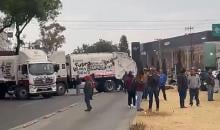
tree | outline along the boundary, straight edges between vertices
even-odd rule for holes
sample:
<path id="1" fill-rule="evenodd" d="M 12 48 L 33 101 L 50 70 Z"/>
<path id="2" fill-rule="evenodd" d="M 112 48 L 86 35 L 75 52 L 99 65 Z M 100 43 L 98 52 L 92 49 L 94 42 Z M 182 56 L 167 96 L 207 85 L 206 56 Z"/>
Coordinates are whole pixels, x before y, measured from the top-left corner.
<path id="1" fill-rule="evenodd" d="M 20 36 L 25 28 L 30 22 L 32 19 L 36 19 L 40 22 L 45 22 L 49 20 L 54 20 L 56 16 L 57 17 L 60 12 L 59 13 L 60 8 L 61 10 L 62 4 L 60 0 L 0 0 L 0 12 L 4 14 L 4 20 L 3 25 L 0 29 L 0 31 L 2 31 L 6 28 L 10 27 L 13 25 L 14 25 L 16 30 L 16 34 L 15 34 L 17 41 L 16 52 L 18 55 L 22 41 L 20 37 Z"/>
<path id="2" fill-rule="evenodd" d="M 119 51 L 122 52 L 128 53 L 130 56 L 130 52 L 128 48 L 128 44 L 127 37 L 124 35 L 122 35 L 120 39 L 119 47 Z"/>
<path id="3" fill-rule="evenodd" d="M 40 41 L 42 42 L 42 49 L 43 47 L 46 53 L 51 53 L 55 51 L 57 51 L 58 48 L 62 47 L 63 43 L 65 42 L 65 38 L 63 34 L 62 36 L 62 32 L 66 30 L 67 29 L 63 26 L 62 26 L 58 23 L 53 23 L 47 26 L 45 25 L 41 25 L 41 37 Z"/>
<path id="4" fill-rule="evenodd" d="M 111 41 L 108 41 L 101 39 L 99 41 L 91 45 L 85 44 L 82 45 L 82 47 L 77 47 L 77 49 L 76 49 L 72 52 L 76 54 L 81 53 L 92 53 L 107 52 L 116 52 L 118 51 L 118 47 L 117 45 L 113 45 Z"/>

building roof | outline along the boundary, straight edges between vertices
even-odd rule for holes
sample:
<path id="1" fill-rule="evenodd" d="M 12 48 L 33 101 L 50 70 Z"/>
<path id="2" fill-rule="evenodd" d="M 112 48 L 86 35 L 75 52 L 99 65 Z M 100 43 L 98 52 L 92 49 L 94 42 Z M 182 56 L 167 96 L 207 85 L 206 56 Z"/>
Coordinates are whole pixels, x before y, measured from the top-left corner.
<path id="1" fill-rule="evenodd" d="M 193 45 L 198 44 L 203 44 L 204 42 L 213 41 L 220 41 L 220 37 L 215 37 L 212 35 L 212 31 L 205 31 L 203 32 L 193 33 L 188 35 L 184 35 L 171 38 L 165 39 L 160 40 L 162 41 L 156 41 L 144 43 L 142 43 L 144 48 L 147 50 L 150 49 L 154 48 L 152 49 L 154 49 L 158 48 L 158 44 L 159 42 L 162 43 L 169 43 L 169 45 L 167 46 L 163 44 L 161 44 L 161 48 L 174 48 L 184 46 L 190 46 L 192 42 Z"/>

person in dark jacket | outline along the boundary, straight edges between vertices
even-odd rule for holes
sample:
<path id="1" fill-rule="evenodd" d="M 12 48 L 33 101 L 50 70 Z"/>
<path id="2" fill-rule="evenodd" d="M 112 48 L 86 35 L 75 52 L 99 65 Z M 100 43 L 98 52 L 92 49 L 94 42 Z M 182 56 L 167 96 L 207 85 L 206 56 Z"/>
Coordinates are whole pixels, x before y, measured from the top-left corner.
<path id="1" fill-rule="evenodd" d="M 152 68 L 148 77 L 148 81 L 147 85 L 149 89 L 149 110 L 147 111 L 152 112 L 153 96 L 155 97 L 156 105 L 156 111 L 159 111 L 159 75 L 157 73 L 155 68 Z"/>
<path id="2" fill-rule="evenodd" d="M 136 104 L 137 108 L 137 111 L 142 111 L 145 110 L 141 108 L 141 106 L 142 98 L 144 90 L 144 84 L 143 79 L 144 81 L 144 74 L 141 72 L 139 72 L 135 80 L 136 93 L 137 97 L 136 103 L 137 105 Z"/>
<path id="3" fill-rule="evenodd" d="M 125 82 L 125 86 L 128 93 L 128 104 L 129 108 L 135 107 L 136 103 L 136 98 L 135 100 L 136 96 L 136 92 L 134 84 L 134 77 L 132 73 L 133 72 L 129 72 L 128 76 Z M 133 100 L 133 104 L 132 102 Z"/>
<path id="4" fill-rule="evenodd" d="M 208 92 L 208 101 L 214 101 L 213 96 L 215 83 L 215 79 L 213 75 L 212 76 L 212 72 L 213 71 L 209 70 L 208 75 L 206 80 Z"/>
<path id="5" fill-rule="evenodd" d="M 85 101 L 87 108 L 85 111 L 91 111 L 92 109 L 92 107 L 90 103 L 91 98 L 93 93 L 92 94 L 93 84 L 92 77 L 91 76 L 87 76 L 83 79 L 85 79 L 85 83 L 84 90 Z"/>
<path id="6" fill-rule="evenodd" d="M 162 72 L 160 75 L 160 83 L 159 94 L 161 89 L 163 93 L 164 100 L 167 100 L 166 94 L 165 90 L 166 91 L 165 87 L 167 80 L 167 75 Z"/>
<path id="7" fill-rule="evenodd" d="M 183 68 L 180 73 L 177 77 L 177 81 L 178 89 L 180 100 L 180 108 L 187 108 L 185 105 L 185 100 L 187 92 L 188 86 L 188 80 L 186 74 L 185 76 L 186 70 Z"/>

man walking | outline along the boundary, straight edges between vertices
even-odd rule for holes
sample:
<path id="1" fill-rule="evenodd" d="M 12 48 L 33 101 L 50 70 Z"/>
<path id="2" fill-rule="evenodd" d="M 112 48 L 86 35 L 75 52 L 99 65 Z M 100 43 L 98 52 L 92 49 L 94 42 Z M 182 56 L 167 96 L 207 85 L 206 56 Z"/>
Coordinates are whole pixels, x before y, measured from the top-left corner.
<path id="1" fill-rule="evenodd" d="M 215 84 L 214 77 L 212 74 L 212 72 L 213 71 L 209 70 L 207 79 L 206 80 L 208 92 L 208 101 L 214 101 L 213 97 L 214 89 Z"/>
<path id="2" fill-rule="evenodd" d="M 187 92 L 188 86 L 188 80 L 186 74 L 185 76 L 186 70 L 183 68 L 180 73 L 177 77 L 177 81 L 178 89 L 180 100 L 180 108 L 187 108 L 185 105 L 185 100 Z"/>
<path id="3" fill-rule="evenodd" d="M 134 75 L 133 77 L 132 72 L 129 72 L 128 76 L 125 82 L 125 86 L 128 92 L 128 104 L 129 108 L 134 107 L 135 107 L 136 103 L 136 92 L 135 87 L 133 83 L 134 83 Z"/>
<path id="4" fill-rule="evenodd" d="M 167 76 L 167 75 L 162 72 L 161 71 L 160 78 L 160 83 L 159 94 L 161 89 L 162 91 L 165 102 L 167 99 L 166 94 L 165 90 L 166 92 L 165 84 L 166 86 Z"/>
<path id="5" fill-rule="evenodd" d="M 83 79 L 85 79 L 84 94 L 85 97 L 84 97 L 87 108 L 88 109 L 84 110 L 88 112 L 92 110 L 92 107 L 90 103 L 91 98 L 93 93 L 92 92 L 93 88 L 93 84 L 92 77 L 91 76 L 87 76 Z"/>
<path id="6" fill-rule="evenodd" d="M 190 105 L 193 106 L 193 101 L 194 97 L 196 101 L 196 105 L 199 106 L 200 102 L 199 97 L 199 90 L 200 84 L 201 84 L 199 75 L 196 74 L 195 68 L 192 68 L 191 73 L 188 79 L 189 79 L 189 86 L 190 100 Z"/>
<path id="7" fill-rule="evenodd" d="M 147 111 L 152 112 L 153 96 L 155 97 L 156 105 L 156 111 L 159 111 L 159 76 L 158 76 L 155 68 L 152 68 L 150 73 L 148 77 L 148 85 L 147 85 L 149 88 L 149 110 Z"/>

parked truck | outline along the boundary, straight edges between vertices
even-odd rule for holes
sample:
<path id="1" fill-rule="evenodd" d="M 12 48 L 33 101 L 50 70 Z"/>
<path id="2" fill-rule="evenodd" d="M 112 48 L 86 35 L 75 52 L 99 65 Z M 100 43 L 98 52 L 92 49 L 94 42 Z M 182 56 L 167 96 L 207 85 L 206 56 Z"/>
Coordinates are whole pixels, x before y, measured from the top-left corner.
<path id="1" fill-rule="evenodd" d="M 135 73 L 136 75 L 137 71 L 136 63 L 129 57 L 127 53 L 118 52 L 108 53 L 97 53 L 75 54 L 70 54 L 65 57 L 65 52 L 55 52 L 49 57 L 50 61 L 59 66 L 59 70 L 57 74 L 57 89 L 58 95 L 63 95 L 67 88 L 72 86 L 76 80 L 78 75 L 78 77 L 83 80 L 85 76 L 93 74 L 96 82 L 96 87 L 97 91 L 101 92 L 105 91 L 110 92 L 117 88 L 118 88 L 122 87 L 123 81 L 122 83 L 122 79 L 125 73 L 131 71 L 134 75 Z"/>
<path id="2" fill-rule="evenodd" d="M 56 77 L 54 67 L 52 63 L 48 61 L 46 53 L 40 50 L 35 50 L 25 49 L 21 51 L 20 50 L 19 55 L 0 55 L 0 98 L 4 98 L 6 94 L 13 95 L 20 99 L 26 99 L 31 96 L 36 96 L 41 95 L 46 98 L 48 98 L 53 94 L 51 93 L 56 93 Z"/>

